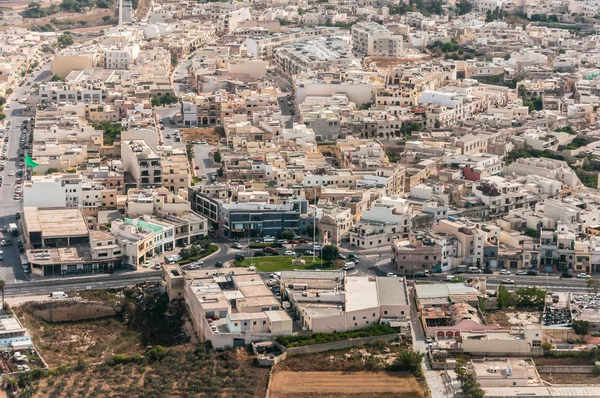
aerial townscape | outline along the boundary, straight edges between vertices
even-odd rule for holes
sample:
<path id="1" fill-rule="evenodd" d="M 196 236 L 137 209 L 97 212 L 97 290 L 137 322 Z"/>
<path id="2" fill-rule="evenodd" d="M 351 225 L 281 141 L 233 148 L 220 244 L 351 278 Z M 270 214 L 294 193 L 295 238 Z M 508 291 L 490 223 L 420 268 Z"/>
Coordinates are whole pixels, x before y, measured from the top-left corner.
<path id="1" fill-rule="evenodd" d="M 0 11 L 0 398 L 192 398 L 365 398 L 600 397 L 600 135 L 600 0 L 1 0 Z"/>

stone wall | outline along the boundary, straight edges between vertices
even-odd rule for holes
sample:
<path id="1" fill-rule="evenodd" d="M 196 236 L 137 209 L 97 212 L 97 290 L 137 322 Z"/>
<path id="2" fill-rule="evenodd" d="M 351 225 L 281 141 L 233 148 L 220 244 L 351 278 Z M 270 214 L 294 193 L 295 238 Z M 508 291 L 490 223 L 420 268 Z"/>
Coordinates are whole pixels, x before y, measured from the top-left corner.
<path id="1" fill-rule="evenodd" d="M 354 347 L 363 344 L 369 344 L 379 340 L 384 340 L 388 342 L 398 339 L 398 334 L 390 334 L 388 335 L 374 336 L 334 342 L 328 343 L 311 345 L 299 347 L 286 348 L 287 357 L 290 357 L 298 355 L 311 354 L 334 350 L 339 350 Z"/>
<path id="2" fill-rule="evenodd" d="M 80 302 L 72 300 L 51 301 L 53 302 L 36 303 L 31 310 L 33 315 L 49 322 L 64 322 L 107 317 L 114 316 L 120 310 L 120 306 L 114 306 L 97 302 Z"/>
<path id="3" fill-rule="evenodd" d="M 548 373 L 571 374 L 590 374 L 593 372 L 594 366 L 588 365 L 571 366 L 557 365 L 535 365 L 539 373 Z"/>

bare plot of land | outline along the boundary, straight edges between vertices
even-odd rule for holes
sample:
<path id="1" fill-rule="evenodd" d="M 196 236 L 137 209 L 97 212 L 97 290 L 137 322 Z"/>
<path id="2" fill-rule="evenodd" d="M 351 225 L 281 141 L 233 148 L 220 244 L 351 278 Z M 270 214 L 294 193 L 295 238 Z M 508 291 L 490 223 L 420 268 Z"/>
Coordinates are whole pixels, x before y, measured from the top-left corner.
<path id="1" fill-rule="evenodd" d="M 541 320 L 541 312 L 535 311 L 490 311 L 486 318 L 486 320 L 489 325 L 493 325 L 497 324 L 504 327 L 508 327 L 522 325 L 540 324 Z"/>
<path id="2" fill-rule="evenodd" d="M 182 141 L 206 140 L 208 144 L 212 145 L 216 145 L 219 139 L 219 135 L 216 133 L 214 128 L 210 127 L 208 128 L 185 128 L 180 130 L 181 137 Z"/>
<path id="3" fill-rule="evenodd" d="M 366 372 L 292 372 L 285 371 L 275 373 L 271 384 L 270 397 L 275 398 L 331 397 L 379 397 L 383 394 L 392 394 L 396 397 L 408 397 L 415 398 L 424 397 L 423 391 L 416 380 L 412 377 L 404 373 Z"/>

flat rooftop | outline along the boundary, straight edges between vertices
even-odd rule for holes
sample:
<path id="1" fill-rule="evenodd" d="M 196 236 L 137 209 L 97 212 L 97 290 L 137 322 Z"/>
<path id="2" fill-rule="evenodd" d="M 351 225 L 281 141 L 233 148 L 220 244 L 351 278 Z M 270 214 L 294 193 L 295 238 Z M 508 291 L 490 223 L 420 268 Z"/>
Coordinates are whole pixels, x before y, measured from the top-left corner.
<path id="1" fill-rule="evenodd" d="M 379 306 L 376 278 L 370 277 L 367 278 L 363 277 L 346 277 L 345 281 L 346 301 L 345 308 L 347 312 L 357 311 L 377 307 Z"/>
<path id="2" fill-rule="evenodd" d="M 534 364 L 531 359 L 513 358 L 486 359 L 480 360 L 472 360 L 470 365 L 473 367 L 476 375 L 476 380 L 487 379 L 485 380 L 494 379 L 528 379 L 528 385 L 540 385 L 541 382 Z"/>
<path id="3" fill-rule="evenodd" d="M 475 288 L 457 283 L 453 284 L 444 283 L 440 284 L 417 284 L 415 288 L 419 299 L 445 298 L 454 295 L 468 295 L 466 294 L 478 295 L 479 292 Z"/>
<path id="4" fill-rule="evenodd" d="M 26 229 L 28 233 L 37 232 L 41 232 L 44 238 L 74 237 L 87 236 L 88 232 L 87 223 L 79 209 L 55 208 L 48 208 L 40 209 L 36 207 L 25 207 L 23 212 Z"/>
<path id="5" fill-rule="evenodd" d="M 377 277 L 376 281 L 377 285 L 378 297 L 379 305 L 408 305 L 406 289 L 406 286 L 402 277 Z"/>
<path id="6" fill-rule="evenodd" d="M 18 319 L 11 315 L 7 315 L 9 316 L 4 316 L 0 317 L 0 331 L 13 331 L 23 329 L 23 328 Z"/>

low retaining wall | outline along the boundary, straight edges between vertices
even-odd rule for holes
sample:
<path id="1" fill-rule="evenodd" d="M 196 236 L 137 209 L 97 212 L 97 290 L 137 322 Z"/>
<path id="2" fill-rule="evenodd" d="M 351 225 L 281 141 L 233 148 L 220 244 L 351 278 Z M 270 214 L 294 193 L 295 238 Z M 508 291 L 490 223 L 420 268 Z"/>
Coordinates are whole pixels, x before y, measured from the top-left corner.
<path id="1" fill-rule="evenodd" d="M 87 302 L 69 301 L 61 300 L 61 301 L 38 303 L 32 308 L 32 314 L 37 317 L 49 322 L 66 322 L 100 318 L 114 316 L 118 312 L 119 307 L 112 306 L 107 304 L 94 302 Z"/>
<path id="2" fill-rule="evenodd" d="M 539 373 L 548 373 L 571 374 L 590 374 L 593 372 L 594 366 L 586 365 L 571 366 L 557 365 L 535 365 Z"/>
<path id="3" fill-rule="evenodd" d="M 383 340 L 389 342 L 396 339 L 400 336 L 397 333 L 393 334 L 352 339 L 328 343 L 318 344 L 299 347 L 286 348 L 287 357 L 290 357 L 298 355 L 318 353 L 327 351 L 344 349 L 354 347 L 363 344 L 369 344 L 379 340 Z"/>

